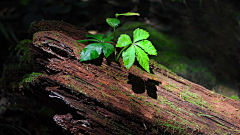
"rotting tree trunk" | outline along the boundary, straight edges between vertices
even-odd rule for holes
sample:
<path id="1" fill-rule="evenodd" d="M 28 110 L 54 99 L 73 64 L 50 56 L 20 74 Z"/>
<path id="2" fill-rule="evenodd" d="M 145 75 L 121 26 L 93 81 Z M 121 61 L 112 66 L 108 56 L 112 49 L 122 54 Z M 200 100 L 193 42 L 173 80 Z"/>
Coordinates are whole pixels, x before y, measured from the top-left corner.
<path id="1" fill-rule="evenodd" d="M 141 135 L 146 134 L 225 134 L 240 134 L 240 102 L 212 92 L 203 87 L 182 78 L 178 76 L 162 66 L 151 60 L 150 65 L 151 73 L 146 72 L 136 66 L 132 66 L 128 71 L 124 66 L 122 60 L 118 63 L 114 63 L 110 55 L 110 59 L 100 58 L 89 62 L 79 63 L 80 51 L 86 46 L 75 41 L 77 40 L 84 39 L 87 32 L 82 29 L 63 22 L 55 21 L 39 21 L 41 22 L 33 24 L 30 30 L 33 35 L 33 44 L 30 45 L 31 56 L 34 60 L 39 73 L 43 74 L 36 77 L 28 86 L 23 85 L 22 91 L 28 93 L 26 96 L 32 97 L 54 109 L 53 121 L 70 134 L 100 134 L 104 135 L 117 134 L 137 134 Z"/>

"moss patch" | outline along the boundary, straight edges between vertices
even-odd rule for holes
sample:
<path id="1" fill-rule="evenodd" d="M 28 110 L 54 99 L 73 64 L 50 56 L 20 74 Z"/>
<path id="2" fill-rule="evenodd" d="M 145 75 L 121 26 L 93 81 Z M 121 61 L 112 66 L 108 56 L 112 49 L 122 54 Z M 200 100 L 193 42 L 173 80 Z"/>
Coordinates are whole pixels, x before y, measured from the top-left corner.
<path id="1" fill-rule="evenodd" d="M 1 78 L 0 83 L 3 89 L 8 90 L 6 89 L 17 88 L 22 81 L 23 84 L 23 80 L 26 78 L 28 78 L 33 71 L 34 67 L 33 61 L 32 61 L 30 56 L 31 54 L 29 48 L 29 44 L 33 43 L 32 42 L 31 40 L 27 39 L 21 41 L 20 42 L 15 48 L 15 49 L 19 55 L 20 56 L 19 63 L 15 64 L 11 64 L 6 66 L 4 70 L 4 76 Z M 27 74 L 29 75 L 26 75 Z"/>

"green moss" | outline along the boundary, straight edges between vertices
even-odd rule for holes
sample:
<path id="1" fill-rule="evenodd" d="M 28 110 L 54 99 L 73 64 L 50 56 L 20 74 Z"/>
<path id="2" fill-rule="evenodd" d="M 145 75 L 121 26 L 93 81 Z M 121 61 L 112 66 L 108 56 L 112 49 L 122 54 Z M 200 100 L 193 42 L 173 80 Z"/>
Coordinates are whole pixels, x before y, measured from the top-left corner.
<path id="1" fill-rule="evenodd" d="M 34 21 L 29 25 L 29 29 L 28 33 L 32 33 L 31 32 L 37 24 L 37 23 L 38 22 Z"/>
<path id="2" fill-rule="evenodd" d="M 29 44 L 33 43 L 32 42 L 31 40 L 27 39 L 21 41 L 20 42 L 15 48 L 15 49 L 20 56 L 19 63 L 7 65 L 4 70 L 4 75 L 1 79 L 0 82 L 1 86 L 5 89 L 11 89 L 14 87 L 18 87 L 20 81 L 21 83 L 23 79 L 25 79 L 26 76 L 24 75 L 29 74 L 31 74 L 33 71 L 34 67 L 33 62 L 31 59 L 31 54 L 29 48 Z"/>
<path id="3" fill-rule="evenodd" d="M 209 104 L 205 100 L 200 97 L 202 96 L 200 96 L 195 93 L 193 93 L 187 90 L 188 91 L 186 91 L 182 93 L 181 94 L 181 98 L 188 102 L 189 102 L 195 105 L 199 106 L 203 108 L 209 106 Z"/>
<path id="4" fill-rule="evenodd" d="M 17 49 L 18 53 L 22 53 L 22 58 L 21 56 L 20 62 L 25 61 L 28 62 L 30 62 L 30 52 L 28 44 L 32 43 L 32 41 L 28 39 L 27 39 L 20 41 L 20 42 L 15 48 L 16 51 Z M 20 65 L 21 63 L 18 64 Z"/>
<path id="5" fill-rule="evenodd" d="M 125 126 L 115 122 L 111 119 L 105 118 L 106 123 L 114 125 L 113 126 L 112 130 L 113 129 L 117 134 L 125 135 L 129 135 L 134 134 L 134 133 L 135 132 L 130 129 L 126 127 Z"/>
<path id="6" fill-rule="evenodd" d="M 149 64 L 154 66 L 154 70 L 161 69 L 167 72 L 167 74 L 171 74 L 175 76 L 177 76 L 177 74 L 172 71 L 161 64 L 158 63 L 152 59 L 150 59 Z"/>
<path id="7" fill-rule="evenodd" d="M 166 128 L 164 132 L 169 131 L 167 130 L 172 130 L 173 132 L 174 133 L 183 134 L 187 134 L 191 135 L 185 131 L 184 130 L 186 129 L 181 127 L 182 124 L 176 121 L 170 120 L 170 119 L 167 121 L 163 121 L 159 118 L 154 118 L 154 122 L 152 123 L 155 125 L 159 125 L 156 127 L 160 126 L 163 128 L 161 129 Z"/>
<path id="8" fill-rule="evenodd" d="M 38 40 L 38 38 L 36 34 L 38 33 L 34 33 L 33 36 L 33 40 Z"/>
<path id="9" fill-rule="evenodd" d="M 132 95 L 129 97 L 130 105 L 130 110 L 134 112 L 137 111 L 137 110 L 139 107 L 138 103 L 137 105 L 135 101 L 134 95 Z"/>
<path id="10" fill-rule="evenodd" d="M 106 108 L 107 105 L 107 100 L 105 96 L 104 92 L 101 92 L 104 99 L 104 104 Z"/>
<path id="11" fill-rule="evenodd" d="M 200 127 L 193 122 L 190 122 L 169 111 L 168 112 L 165 108 L 164 110 L 159 107 L 156 107 L 153 103 L 144 101 L 144 105 L 146 106 L 150 106 L 150 107 L 155 109 L 157 113 L 156 116 L 160 118 L 154 118 L 154 125 L 165 127 L 166 129 L 165 131 L 169 130 L 173 130 L 174 133 L 182 134 L 184 131 L 184 134 L 186 134 L 185 129 L 186 127 L 184 128 L 181 126 L 187 123 L 193 127 Z M 170 108 L 175 110 L 179 113 L 186 113 L 190 115 L 194 115 L 193 113 L 189 112 L 186 111 L 176 106 L 171 102 L 164 97 L 162 97 L 158 96 L 157 102 Z M 175 121 L 173 122 L 170 118 L 167 122 L 165 121 L 161 121 L 161 115 L 160 115 L 162 112 L 167 113 L 173 117 L 177 118 L 181 120 L 181 123 Z M 137 99 L 141 100 L 145 98 L 144 97 L 140 97 Z"/>
<path id="12" fill-rule="evenodd" d="M 77 42 L 71 41 L 79 50 L 77 53 L 77 54 L 81 54 L 82 50 L 81 46 L 79 46 Z"/>
<path id="13" fill-rule="evenodd" d="M 33 81 L 34 79 L 40 75 L 44 75 L 44 74 L 33 72 L 32 73 L 28 74 L 30 73 L 25 74 L 22 78 L 23 78 L 21 82 L 19 83 L 19 87 L 22 87 L 24 83 L 29 83 Z"/>
<path id="14" fill-rule="evenodd" d="M 71 41 L 77 48 L 79 46 L 77 42 Z"/>
<path id="15" fill-rule="evenodd" d="M 110 85 L 108 85 L 113 91 L 114 89 L 114 93 L 111 95 L 116 95 L 116 92 L 119 90 L 117 88 Z"/>
<path id="16" fill-rule="evenodd" d="M 236 95 L 234 95 L 230 97 L 232 99 L 239 100 L 239 97 Z"/>
<path id="17" fill-rule="evenodd" d="M 136 103 L 144 101 L 144 106 L 148 106 L 156 110 L 156 112 L 158 112 L 155 116 L 160 118 L 154 118 L 154 122 L 153 122 L 155 126 L 160 127 L 162 126 L 163 129 L 165 129 L 165 131 L 171 131 L 172 133 L 183 134 L 187 134 L 186 129 L 187 127 L 182 126 L 186 124 L 189 125 L 191 125 L 194 131 L 199 131 L 202 127 L 202 125 L 196 125 L 195 122 L 191 121 L 192 122 L 185 120 L 186 119 L 180 117 L 172 112 L 165 109 L 164 110 L 150 102 L 147 102 L 146 100 L 143 100 L 147 97 L 143 96 L 138 97 L 130 94 L 130 95 L 125 94 L 128 96 L 129 96 L 130 106 L 131 110 L 136 111 L 136 110 L 138 107 Z M 179 113 L 184 113 L 190 115 L 188 116 L 192 115 L 196 116 L 190 111 L 184 110 L 174 105 L 175 104 L 171 102 L 164 97 L 158 96 L 157 102 L 166 106 L 170 108 L 168 109 L 172 109 Z M 201 106 L 203 105 L 201 104 L 206 104 L 196 93 L 192 93 L 188 91 L 187 94 L 185 91 L 185 93 L 189 99 L 194 100 L 190 102 Z M 180 122 L 174 121 L 173 122 L 170 118 L 168 121 L 161 121 L 161 115 L 159 114 L 163 113 L 163 111 L 165 115 L 168 114 L 172 117 L 176 118 L 180 120 Z M 170 87 L 180 89 L 175 85 L 170 85 Z M 153 129 L 153 130 L 157 133 L 157 129 Z M 190 88 L 186 89 L 189 90 Z M 116 88 L 111 88 L 114 89 Z M 201 114 L 204 115 L 206 114 Z M 199 99 L 199 103 L 198 101 Z"/>

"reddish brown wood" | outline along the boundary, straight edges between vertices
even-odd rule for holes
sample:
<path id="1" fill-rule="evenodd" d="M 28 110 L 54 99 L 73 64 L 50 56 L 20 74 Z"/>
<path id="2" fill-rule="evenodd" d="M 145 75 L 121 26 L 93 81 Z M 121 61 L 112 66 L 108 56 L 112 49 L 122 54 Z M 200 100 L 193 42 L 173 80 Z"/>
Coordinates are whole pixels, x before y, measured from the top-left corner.
<path id="1" fill-rule="evenodd" d="M 148 134 L 220 134 L 240 134 L 240 102 L 212 92 L 205 88 L 180 77 L 158 64 L 152 60 L 150 62 L 151 73 L 146 72 L 136 66 L 132 66 L 128 71 L 124 66 L 122 60 L 118 63 L 113 62 L 111 56 L 109 59 L 101 58 L 87 62 L 79 62 L 80 56 L 80 51 L 86 46 L 75 41 L 83 38 L 86 33 L 83 29 L 58 21 L 42 21 L 35 23 L 30 32 L 35 33 L 33 36 L 33 43 L 30 47 L 32 55 L 39 70 L 43 74 L 35 78 L 33 82 L 29 83 L 28 90 L 23 87 L 23 92 L 32 91 L 26 95 L 33 97 L 37 100 L 49 106 L 55 110 L 53 118 L 56 124 L 69 133 L 74 134 L 100 134 L 104 135 L 117 134 Z M 52 31 L 39 31 L 45 28 Z"/>

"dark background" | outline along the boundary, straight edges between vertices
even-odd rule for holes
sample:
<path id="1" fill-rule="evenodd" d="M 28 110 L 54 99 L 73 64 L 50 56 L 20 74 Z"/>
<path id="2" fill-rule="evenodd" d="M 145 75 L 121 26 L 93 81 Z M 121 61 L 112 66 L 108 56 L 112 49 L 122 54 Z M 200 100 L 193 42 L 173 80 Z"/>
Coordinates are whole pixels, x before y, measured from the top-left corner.
<path id="1" fill-rule="evenodd" d="M 107 17 L 114 17 L 115 13 L 138 12 L 141 16 L 123 17 L 119 17 L 121 24 L 118 28 L 117 34 L 124 33 L 128 33 L 138 27 L 147 29 L 150 34 L 150 39 L 158 51 L 158 56 L 152 58 L 178 74 L 184 78 L 199 84 L 209 89 L 227 96 L 237 95 L 240 96 L 240 44 L 239 28 L 240 20 L 240 1 L 232 0 L 154 0 L 81 0 L 1 0 L 0 5 L 0 64 L 0 77 L 4 76 L 4 69 L 6 65 L 18 62 L 20 55 L 14 49 L 19 42 L 24 39 L 32 39 L 31 35 L 27 32 L 32 21 L 49 20 L 59 20 L 83 27 L 88 30 L 94 31 L 98 33 L 111 34 L 112 30 L 105 21 Z M 12 107 L 9 103 L 23 101 L 15 96 L 19 94 L 7 93 L 1 88 L 0 113 L 2 119 L 7 110 Z M 27 122 L 23 124 L 20 119 L 16 120 L 9 119 L 5 122 L 15 122 L 16 125 L 20 125 L 27 129 L 31 134 L 35 134 L 39 131 L 26 126 Z M 22 112 L 18 112 L 24 119 L 26 114 Z M 25 106 L 27 109 L 29 106 Z"/>

